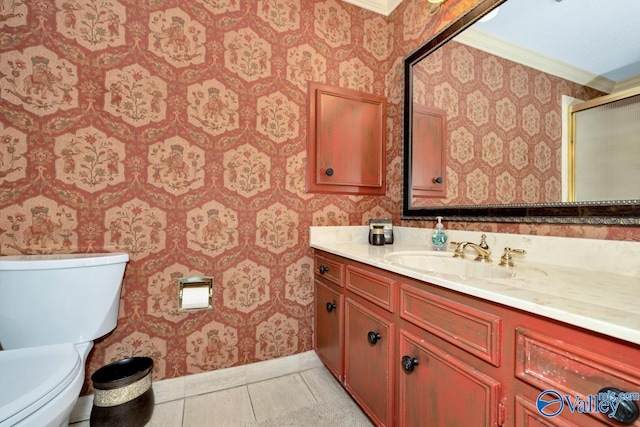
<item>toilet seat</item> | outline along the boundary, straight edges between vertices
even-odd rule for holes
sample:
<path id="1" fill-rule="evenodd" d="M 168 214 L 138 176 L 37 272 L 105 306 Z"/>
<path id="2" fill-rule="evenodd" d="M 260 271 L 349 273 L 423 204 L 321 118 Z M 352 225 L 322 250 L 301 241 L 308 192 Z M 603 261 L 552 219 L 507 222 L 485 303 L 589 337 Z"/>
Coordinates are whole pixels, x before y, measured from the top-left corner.
<path id="1" fill-rule="evenodd" d="M 0 351 L 0 415 L 0 427 L 10 426 L 19 422 L 39 409 L 56 396 L 71 383 L 83 366 L 80 355 L 74 344 L 68 343 L 52 345 Z"/>

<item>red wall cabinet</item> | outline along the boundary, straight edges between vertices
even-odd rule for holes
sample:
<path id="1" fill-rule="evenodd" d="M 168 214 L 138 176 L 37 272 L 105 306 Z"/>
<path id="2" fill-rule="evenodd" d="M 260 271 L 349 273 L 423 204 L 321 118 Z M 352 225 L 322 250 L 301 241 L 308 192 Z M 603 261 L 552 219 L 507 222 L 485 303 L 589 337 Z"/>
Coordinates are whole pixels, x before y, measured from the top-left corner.
<path id="1" fill-rule="evenodd" d="M 446 110 L 414 104 L 413 109 L 412 150 L 411 156 L 412 197 L 437 197 L 442 198 L 446 197 L 446 139 L 447 135 L 446 118 Z"/>
<path id="2" fill-rule="evenodd" d="M 308 93 L 307 191 L 318 193 L 330 193 L 384 195 L 386 191 L 385 172 L 386 98 L 372 94 L 310 82 Z"/>

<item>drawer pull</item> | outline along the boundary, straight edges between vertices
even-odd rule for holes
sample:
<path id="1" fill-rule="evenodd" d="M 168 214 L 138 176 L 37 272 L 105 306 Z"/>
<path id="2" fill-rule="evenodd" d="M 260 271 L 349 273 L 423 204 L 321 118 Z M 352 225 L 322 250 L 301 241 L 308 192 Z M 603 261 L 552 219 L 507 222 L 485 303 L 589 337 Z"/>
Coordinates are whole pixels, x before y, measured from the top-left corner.
<path id="1" fill-rule="evenodd" d="M 381 334 L 376 332 L 371 331 L 369 332 L 368 333 L 368 341 L 373 345 L 374 345 L 378 342 L 377 341 L 381 339 Z"/>
<path id="2" fill-rule="evenodd" d="M 612 408 L 605 414 L 612 419 L 627 425 L 633 424 L 638 418 L 640 414 L 638 407 L 632 399 L 625 399 L 623 400 L 619 400 L 619 404 L 615 412 L 612 414 Z M 605 394 L 616 400 L 620 394 L 627 394 L 623 391 L 612 387 L 605 387 L 598 392 L 598 394 Z"/>
<path id="3" fill-rule="evenodd" d="M 334 175 L 334 170 L 332 168 L 328 168 L 327 170 L 326 168 L 325 174 L 330 177 Z"/>
<path id="4" fill-rule="evenodd" d="M 328 312 L 332 312 L 335 308 L 336 310 L 336 304 L 331 302 L 327 302 L 326 305 L 326 309 Z"/>
<path id="5" fill-rule="evenodd" d="M 326 265 L 321 265 L 319 268 L 319 272 L 322 276 L 323 275 L 329 271 L 329 267 L 325 266 Z"/>
<path id="6" fill-rule="evenodd" d="M 402 357 L 402 365 L 403 369 L 407 372 L 412 372 L 416 366 L 420 365 L 419 364 L 419 360 L 406 355 Z"/>

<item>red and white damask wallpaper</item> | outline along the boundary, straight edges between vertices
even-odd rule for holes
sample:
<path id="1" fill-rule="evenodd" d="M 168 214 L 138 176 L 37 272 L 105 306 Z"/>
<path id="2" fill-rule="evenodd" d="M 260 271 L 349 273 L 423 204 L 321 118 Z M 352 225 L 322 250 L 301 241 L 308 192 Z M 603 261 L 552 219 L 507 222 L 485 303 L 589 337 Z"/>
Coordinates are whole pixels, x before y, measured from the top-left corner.
<path id="1" fill-rule="evenodd" d="M 401 188 L 401 59 L 408 51 L 394 48 L 395 39 L 404 37 L 414 47 L 429 27 L 433 31 L 476 2 L 465 0 L 428 26 L 423 4 L 411 0 L 398 11 L 407 35 L 398 34 L 388 18 L 337 0 L 135 0 L 0 0 L 0 255 L 17 254 L 123 251 L 131 255 L 123 286 L 118 328 L 97 343 L 88 361 L 87 375 L 106 363 L 134 355 L 150 355 L 155 361 L 154 378 L 163 379 L 279 357 L 312 349 L 312 260 L 307 238 L 309 225 L 364 225 L 370 217 L 399 216 Z M 393 97 L 388 155 L 388 192 L 386 197 L 355 197 L 307 194 L 305 190 L 307 81 L 313 81 Z M 177 279 L 202 275 L 214 276 L 214 309 L 187 313 L 177 311 Z"/>
<path id="2" fill-rule="evenodd" d="M 373 217 L 391 216 L 399 223 L 401 204 L 402 117 L 402 57 L 481 0 L 449 1 L 436 16 L 428 17 L 424 0 L 405 0 L 388 18 L 336 0 L 0 0 L 0 255 L 50 253 L 122 251 L 131 255 L 123 285 L 118 326 L 110 335 L 98 341 L 88 360 L 87 376 L 106 363 L 138 354 L 154 358 L 154 379 L 170 378 L 299 353 L 312 349 L 313 288 L 308 233 L 309 225 L 361 225 Z M 387 195 L 382 197 L 320 195 L 305 193 L 306 131 L 306 96 L 308 80 L 388 96 Z M 177 278 L 210 274 L 214 279 L 214 309 L 187 313 L 177 311 Z M 548 230 L 481 224 L 511 232 L 554 233 Z M 468 229 L 479 225 L 459 223 Z M 87 380 L 83 394 L 91 391 Z"/>

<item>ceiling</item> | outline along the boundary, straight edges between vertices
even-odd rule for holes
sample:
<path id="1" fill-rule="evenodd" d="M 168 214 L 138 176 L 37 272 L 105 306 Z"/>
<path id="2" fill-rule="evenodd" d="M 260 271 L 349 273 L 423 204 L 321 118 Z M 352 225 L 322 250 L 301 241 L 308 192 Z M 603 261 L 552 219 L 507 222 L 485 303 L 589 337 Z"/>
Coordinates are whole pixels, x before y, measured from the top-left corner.
<path id="1" fill-rule="evenodd" d="M 497 16 L 489 21 L 475 24 L 474 28 L 488 33 L 529 50 L 554 59 L 596 75 L 618 82 L 640 75 L 640 33 L 640 0 L 618 0 L 607 2 L 599 0 L 509 0 L 500 7 Z"/>
<path id="2" fill-rule="evenodd" d="M 635 86 L 640 82 L 640 31 L 640 0 L 617 0 L 613 1 L 591 0 L 509 0 L 500 7 L 497 16 L 488 22 L 475 24 L 467 38 L 466 42 L 478 48 L 480 44 L 493 53 L 506 49 L 517 56 L 537 56 L 544 62 L 561 62 L 571 75 L 581 74 L 575 81 L 583 83 L 595 82 L 596 88 L 609 92 Z M 344 1 L 381 14 L 389 15 L 403 0 L 344 0 Z M 557 73 L 547 68 L 529 65 L 570 79 L 566 72 Z M 496 42 L 503 47 L 493 46 Z M 511 46 L 505 49 L 504 43 Z"/>

